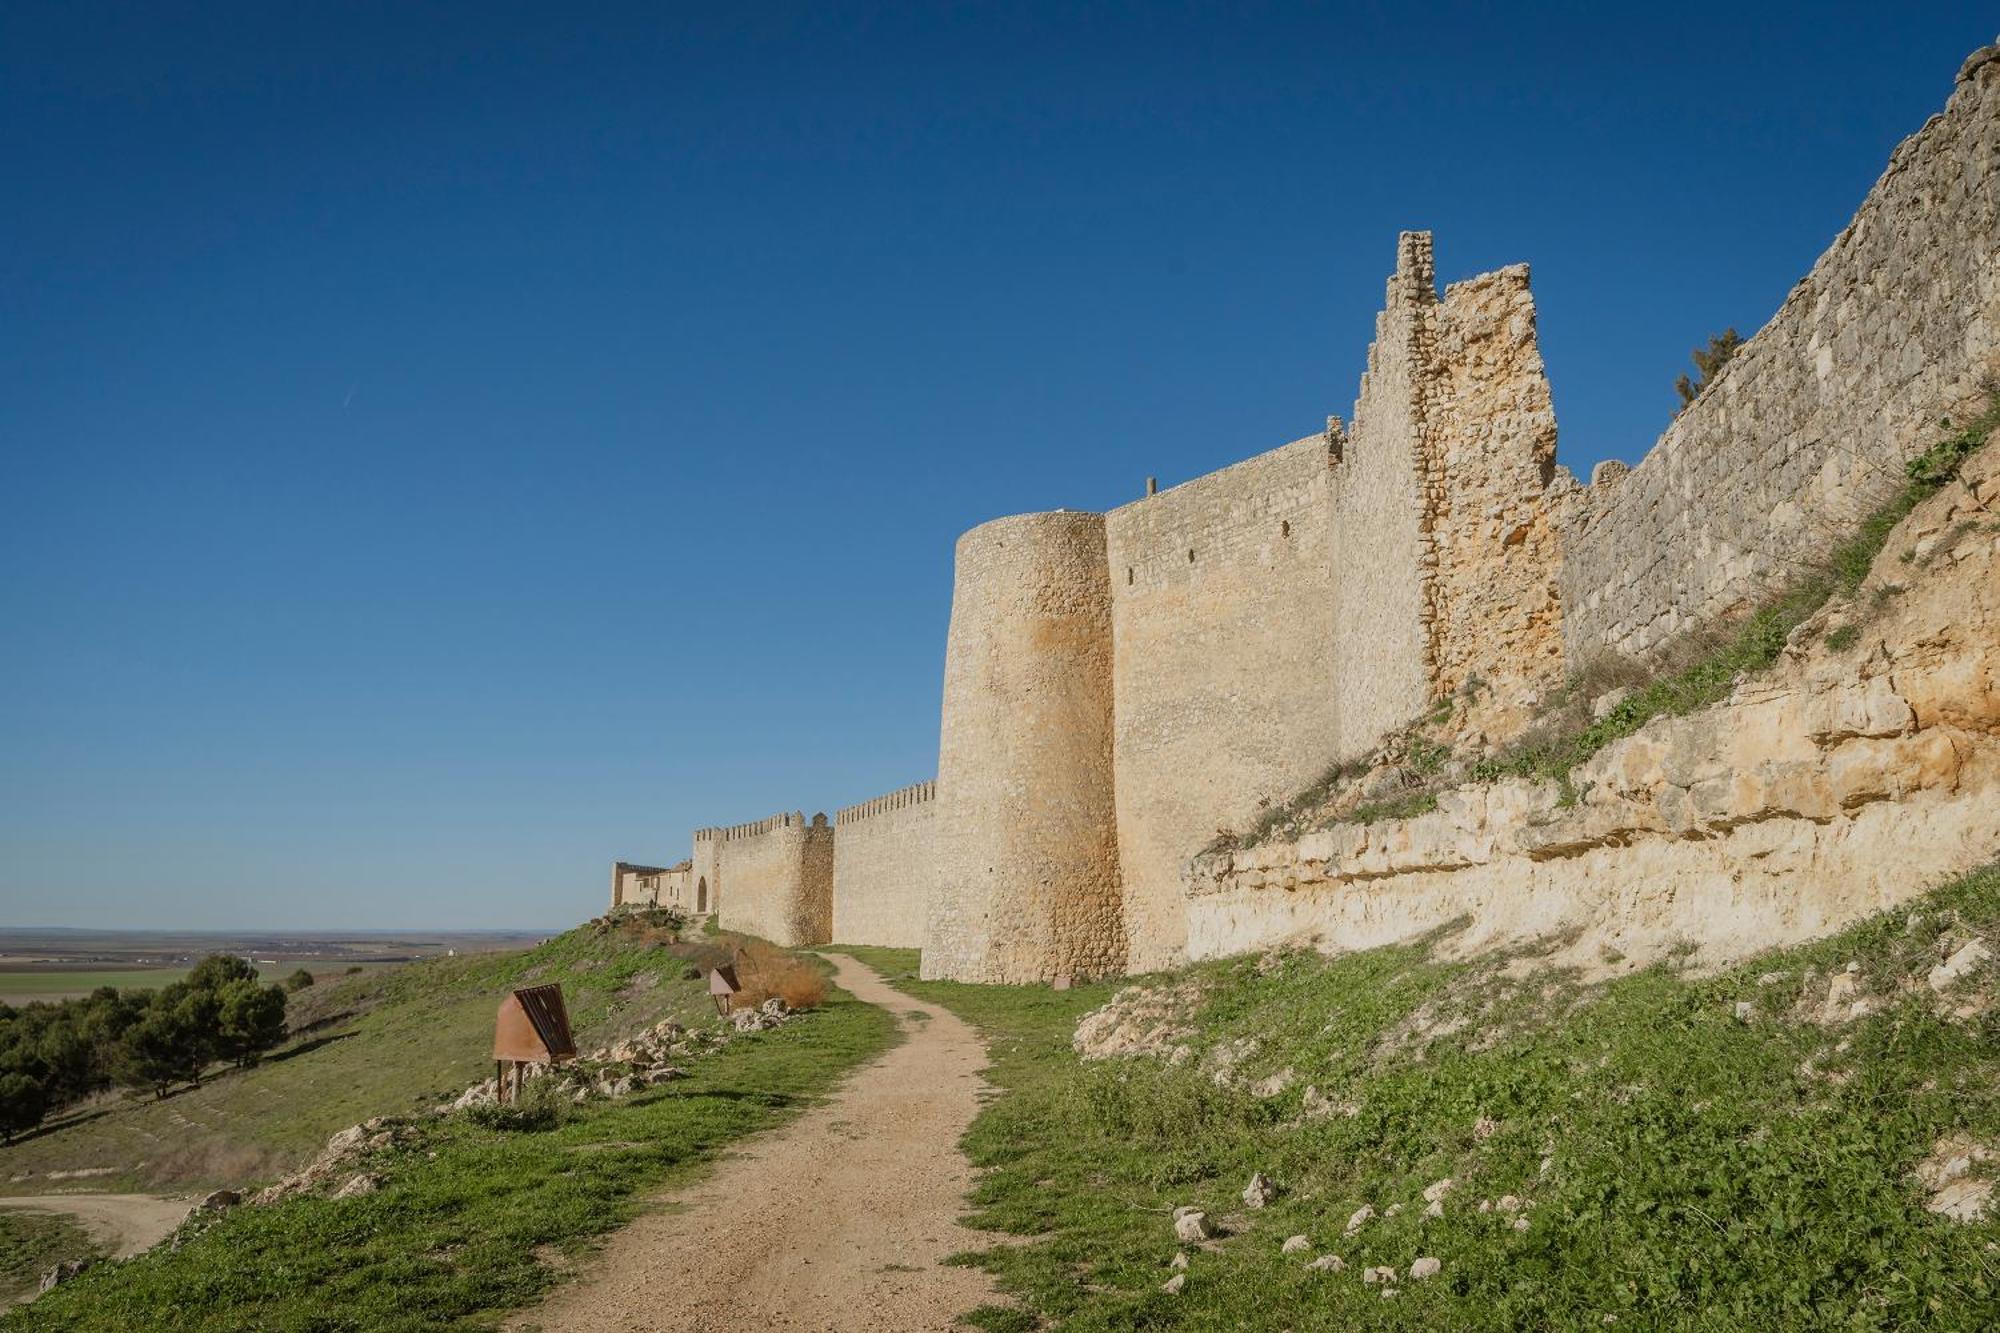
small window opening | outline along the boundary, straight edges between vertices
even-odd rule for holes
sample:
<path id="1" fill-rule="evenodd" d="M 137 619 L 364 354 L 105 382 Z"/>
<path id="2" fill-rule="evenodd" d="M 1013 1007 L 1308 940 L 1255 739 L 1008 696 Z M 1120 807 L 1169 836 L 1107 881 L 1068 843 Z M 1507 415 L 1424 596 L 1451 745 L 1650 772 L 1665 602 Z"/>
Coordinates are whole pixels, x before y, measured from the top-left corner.
<path id="1" fill-rule="evenodd" d="M 1196 553 L 1194 549 L 1190 548 L 1187 553 L 1188 560 L 1190 564 L 1194 564 L 1196 557 Z"/>
<path id="2" fill-rule="evenodd" d="M 1281 536 L 1285 538 L 1289 538 L 1291 534 L 1291 527 L 1288 519 L 1281 522 Z"/>
<path id="3" fill-rule="evenodd" d="M 1127 573 L 1127 577 L 1128 587 L 1134 583 L 1134 568 L 1128 566 Z"/>

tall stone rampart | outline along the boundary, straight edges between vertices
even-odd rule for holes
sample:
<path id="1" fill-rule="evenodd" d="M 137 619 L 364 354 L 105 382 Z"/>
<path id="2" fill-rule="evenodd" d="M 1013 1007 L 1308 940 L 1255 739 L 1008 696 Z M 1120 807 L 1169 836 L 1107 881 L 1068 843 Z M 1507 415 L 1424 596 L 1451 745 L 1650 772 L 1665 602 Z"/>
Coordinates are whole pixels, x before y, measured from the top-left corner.
<path id="1" fill-rule="evenodd" d="M 1988 48 L 1968 60 L 1944 112 L 1900 145 L 1855 216 L 1773 316 L 1628 474 L 1610 467 L 1563 512 L 1565 638 L 1573 663 L 1607 651 L 1640 658 L 1682 633 L 1742 609 L 1809 568 L 1838 534 L 1897 490 L 1905 461 L 1937 437 L 1939 419 L 1983 398 L 1982 382 L 2000 374 L 2000 48 Z"/>
<path id="2" fill-rule="evenodd" d="M 822 813 L 809 819 L 797 812 L 718 830 L 713 840 L 717 878 L 728 886 L 717 911 L 722 928 L 757 935 L 787 947 L 825 944 L 832 939 L 834 830 Z"/>
<path id="3" fill-rule="evenodd" d="M 1430 234 L 1403 232 L 1348 426 L 1329 416 L 1325 431 L 1100 515 L 1063 511 L 996 519 L 958 541 L 935 788 L 928 798 L 848 808 L 826 835 L 828 907 L 807 887 L 806 856 L 768 850 L 805 833 L 789 825 L 698 833 L 691 872 L 731 924 L 779 937 L 909 943 L 922 895 L 924 976 L 1012 982 L 1160 967 L 1214 948 L 1219 917 L 1282 913 L 1270 899 L 1182 893 L 1187 864 L 1220 829 L 1240 831 L 1337 761 L 1358 758 L 1444 697 L 1478 682 L 1475 729 L 1493 741 L 1512 733 L 1551 685 L 1604 653 L 1645 656 L 1687 630 L 1712 624 L 1792 578 L 1902 482 L 1903 464 L 2000 374 L 2000 48 L 1968 60 L 1947 109 L 1901 146 L 1855 218 L 1768 324 L 1677 419 L 1636 470 L 1603 464 L 1587 488 L 1555 465 L 1556 424 L 1526 265 L 1438 286 Z M 1590 892 L 1584 875 L 1562 880 L 1561 894 Z"/>
<path id="4" fill-rule="evenodd" d="M 1113 510 L 1106 517 L 1111 600 L 1115 797 L 1129 971 L 1171 963 L 1183 943 L 1181 879 L 1184 860 L 1222 826 L 1241 826 L 1255 816 L 1259 801 L 1283 799 L 1324 768 L 1338 720 L 1330 647 L 1336 640 L 1332 512 L 1333 437 L 1318 434 Z"/>
<path id="5" fill-rule="evenodd" d="M 920 948 L 937 871 L 935 838 L 936 782 L 923 782 L 835 812 L 832 937 L 838 943 Z"/>
<path id="6" fill-rule="evenodd" d="M 967 532 L 957 543 L 942 709 L 936 824 L 939 891 L 932 897 L 923 946 L 923 976 L 994 982 L 1028 982 L 1063 975 L 1101 975 L 1121 971 L 1125 961 L 1113 784 L 1111 598 L 1103 516 L 1060 511 L 998 519 Z"/>

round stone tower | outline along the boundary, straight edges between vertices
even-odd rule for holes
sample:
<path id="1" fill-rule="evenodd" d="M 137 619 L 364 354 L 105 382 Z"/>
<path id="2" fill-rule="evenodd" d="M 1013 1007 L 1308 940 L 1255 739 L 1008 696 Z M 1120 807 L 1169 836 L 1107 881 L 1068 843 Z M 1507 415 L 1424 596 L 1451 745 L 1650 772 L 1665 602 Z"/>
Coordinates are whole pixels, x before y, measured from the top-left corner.
<path id="1" fill-rule="evenodd" d="M 936 814 L 937 878 L 925 926 L 923 977 L 1010 983 L 1118 973 L 1124 964 L 1112 762 L 1111 600 L 1104 517 L 1096 514 L 1062 511 L 1001 518 L 973 529 L 959 539 L 944 683 Z"/>

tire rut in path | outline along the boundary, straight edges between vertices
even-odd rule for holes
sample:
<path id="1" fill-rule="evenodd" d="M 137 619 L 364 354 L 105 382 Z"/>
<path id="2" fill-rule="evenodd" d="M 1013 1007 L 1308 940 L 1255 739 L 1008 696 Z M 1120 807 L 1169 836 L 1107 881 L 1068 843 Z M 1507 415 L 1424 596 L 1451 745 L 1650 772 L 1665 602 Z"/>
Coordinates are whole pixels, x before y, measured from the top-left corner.
<path id="1" fill-rule="evenodd" d="M 754 1137 L 700 1181 L 655 1201 L 662 1204 L 612 1236 L 582 1276 L 509 1324 L 514 1330 L 577 1333 L 663 1329 L 714 1331 L 951 1330 L 958 1315 L 995 1297 L 991 1279 L 980 1270 L 941 1266 L 944 1256 L 989 1245 L 993 1239 L 958 1225 L 973 1172 L 957 1144 L 979 1108 L 985 1052 L 975 1032 L 954 1014 L 896 991 L 864 964 L 830 953 L 840 987 L 897 1015 L 905 1040 L 850 1076 L 829 1098 L 782 1128 Z"/>

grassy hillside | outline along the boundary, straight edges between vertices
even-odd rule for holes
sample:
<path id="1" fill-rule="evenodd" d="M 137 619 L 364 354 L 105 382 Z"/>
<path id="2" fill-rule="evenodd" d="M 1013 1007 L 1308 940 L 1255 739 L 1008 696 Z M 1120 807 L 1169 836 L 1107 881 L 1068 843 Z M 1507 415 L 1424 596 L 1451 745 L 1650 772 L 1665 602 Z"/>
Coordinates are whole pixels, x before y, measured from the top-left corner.
<path id="1" fill-rule="evenodd" d="M 100 1266 L 0 1321 L 0 1329 L 115 1333 L 142 1330 L 207 1333 L 251 1329 L 312 1333 L 488 1327 L 562 1278 L 596 1237 L 631 1218 L 645 1193 L 688 1177 L 732 1141 L 785 1120 L 894 1038 L 894 1018 L 835 991 L 825 1007 L 768 1032 L 740 1035 L 719 1053 L 690 1061 L 690 1076 L 616 1101 L 587 1103 L 521 1129 L 467 1114 L 419 1122 L 407 1138 L 369 1162 L 388 1182 L 377 1193 L 343 1199 L 305 1196 L 280 1205 L 236 1208 L 176 1248 L 161 1247 L 126 1264 Z M 576 932 L 511 963 L 472 959 L 469 972 L 401 972 L 362 1025 L 367 1041 L 395 1059 L 402 1046 L 428 1041 L 413 1009 L 500 981 L 553 979 L 564 971 L 595 979 L 573 991 L 594 1032 L 610 1031 L 641 1007 L 632 992 L 689 996 L 663 955 Z"/>
<path id="2" fill-rule="evenodd" d="M 2000 1026 L 1991 961 L 1939 995 L 1926 982 L 1942 953 L 1973 937 L 2000 944 L 2000 869 L 1989 869 L 1831 938 L 1704 978 L 1665 964 L 1603 984 L 1537 966 L 1529 954 L 1444 962 L 1421 944 L 1327 959 L 1309 953 L 1231 960 L 1153 980 L 1181 997 L 1160 1005 L 1153 1054 L 1082 1062 L 1070 1049 L 1077 1018 L 1111 998 L 1112 987 L 1067 991 L 914 982 L 914 952 L 858 949 L 912 992 L 948 1005 L 988 1032 L 1003 1095 L 975 1123 L 967 1147 L 986 1172 L 975 1195 L 978 1226 L 1043 1238 L 978 1256 L 1031 1311 L 1075 1330 L 1152 1328 L 1985 1329 L 2000 1326 L 2000 1218 L 1958 1223 L 1930 1212 L 1916 1170 L 1954 1136 L 2000 1150 Z M 1175 1205 L 1201 1205 L 1229 1234 L 1191 1255 L 1184 1290 L 1168 1294 Z M 1253 1171 L 1267 1172 L 1285 1191 L 1270 1207 L 1250 1211 L 1238 1197 Z M 1359 1276 L 1375 1264 L 1397 1269 L 1393 1298 Z M 1034 1327 L 1030 1314 L 982 1311 L 989 1328 Z M 1855 987 L 1828 1023 L 1825 998 L 1836 974 Z M 1440 1217 L 1426 1218 L 1425 1188 L 1449 1177 Z M 1441 1261 L 1436 1278 L 1407 1280 L 1418 1257 Z M 1306 1260 L 1338 1253 L 1346 1271 L 1311 1271 Z M 1379 1214 L 1348 1237 L 1346 1221 L 1365 1205 Z M 1303 1253 L 1280 1253 L 1294 1234 L 1310 1238 Z M 1513 1195 L 1522 1207 L 1479 1210 Z"/>
<path id="3" fill-rule="evenodd" d="M 97 1255 L 101 1249 L 78 1222 L 66 1217 L 46 1213 L 7 1210 L 0 1212 L 0 1307 L 34 1296 L 43 1274 L 58 1263 Z"/>
<path id="4" fill-rule="evenodd" d="M 657 931 L 584 927 L 526 951 L 431 959 L 396 968 L 329 977 L 291 998 L 296 1040 L 249 1070 L 222 1072 L 161 1102 L 117 1092 L 88 1103 L 0 1153 L 0 1193 L 34 1194 L 83 1170 L 92 1189 L 181 1192 L 269 1179 L 299 1164 L 335 1131 L 378 1114 L 411 1113 L 491 1072 L 491 1036 L 496 1004 L 511 986 L 561 981 L 580 1042 L 587 1048 L 667 1018 L 712 1013 L 701 982 L 681 979 L 693 948 L 666 949 Z"/>

